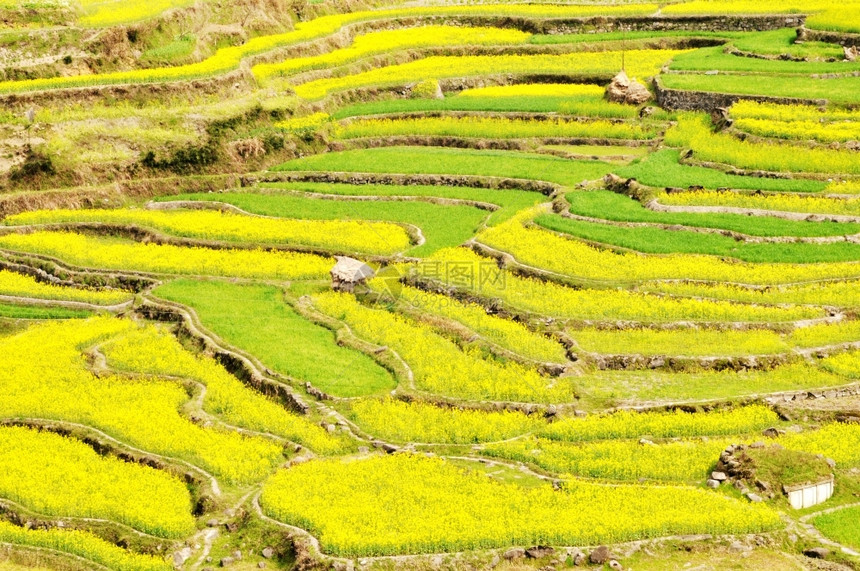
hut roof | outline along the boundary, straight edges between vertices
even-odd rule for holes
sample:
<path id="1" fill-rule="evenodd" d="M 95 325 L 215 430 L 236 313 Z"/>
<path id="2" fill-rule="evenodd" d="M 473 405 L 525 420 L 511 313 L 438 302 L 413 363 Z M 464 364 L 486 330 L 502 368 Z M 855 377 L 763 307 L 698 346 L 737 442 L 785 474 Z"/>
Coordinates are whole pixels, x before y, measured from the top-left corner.
<path id="1" fill-rule="evenodd" d="M 332 277 L 344 282 L 358 282 L 373 277 L 376 273 L 370 266 L 356 259 L 344 256 L 336 256 L 337 262 L 330 272 Z"/>

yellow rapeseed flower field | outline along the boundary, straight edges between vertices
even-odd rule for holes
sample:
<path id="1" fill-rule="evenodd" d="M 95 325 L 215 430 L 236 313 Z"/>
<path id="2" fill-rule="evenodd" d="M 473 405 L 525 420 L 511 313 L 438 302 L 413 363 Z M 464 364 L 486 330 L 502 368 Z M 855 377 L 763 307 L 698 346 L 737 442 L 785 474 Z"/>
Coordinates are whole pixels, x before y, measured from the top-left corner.
<path id="1" fill-rule="evenodd" d="M 186 351 L 174 336 L 150 325 L 129 332 L 108 342 L 102 347 L 109 365 L 120 370 L 167 376 L 184 377 L 203 383 L 208 388 L 204 401 L 204 407 L 213 414 L 236 426 L 262 432 L 266 432 L 304 444 L 321 453 L 329 453 L 343 450 L 345 443 L 330 435 L 320 426 L 311 422 L 307 418 L 287 412 L 282 405 L 247 387 L 212 359 L 196 356 Z"/>
<path id="2" fill-rule="evenodd" d="M 113 290 L 98 290 L 48 284 L 41 282 L 30 276 L 16 273 L 11 271 L 3 270 L 0 273 L 0 295 L 4 295 L 52 300 L 81 302 L 102 305 L 109 305 L 121 303 L 131 299 L 132 293 Z"/>
<path id="3" fill-rule="evenodd" d="M 585 441 L 624 438 L 637 438 L 645 435 L 657 438 L 688 437 L 714 435 L 740 434 L 757 431 L 772 425 L 778 421 L 777 415 L 769 408 L 759 405 L 694 414 L 678 410 L 671 412 L 650 412 L 642 413 L 623 411 L 605 415 L 594 415 L 584 418 L 569 417 L 549 425 L 541 432 L 541 436 L 554 440 L 575 441 Z"/>
<path id="4" fill-rule="evenodd" d="M 547 362 L 566 362 L 567 358 L 564 347 L 559 343 L 529 329 L 523 324 L 498 316 L 489 314 L 485 308 L 475 303 L 465 303 L 444 295 L 426 292 L 417 288 L 403 286 L 399 291 L 398 299 L 408 308 L 454 320 L 476 332 L 489 341 L 513 352 L 535 360 Z M 368 284 L 376 291 L 385 293 L 385 277 L 372 280 Z"/>
<path id="5" fill-rule="evenodd" d="M 637 125 L 600 120 L 584 121 L 573 121 L 561 119 L 551 119 L 543 121 L 492 117 L 471 116 L 467 117 L 421 117 L 397 119 L 362 119 L 347 122 L 338 126 L 334 131 L 335 135 L 342 138 L 378 137 L 404 135 L 422 135 L 500 139 L 517 138 L 570 138 L 583 137 L 640 140 L 648 139 L 656 135 L 656 129 Z"/>
<path id="6" fill-rule="evenodd" d="M 741 208 L 785 212 L 827 214 L 853 216 L 860 217 L 860 198 L 835 198 L 822 196 L 798 195 L 785 193 L 763 194 L 723 191 L 710 191 L 702 190 L 698 191 L 659 194 L 656 198 L 660 203 L 675 206 L 697 206 Z"/>
<path id="7" fill-rule="evenodd" d="M 780 518 L 767 506 L 743 503 L 709 491 L 691 487 L 610 486 L 574 481 L 567 482 L 562 490 L 554 491 L 551 487 L 525 488 L 517 484 L 499 483 L 485 475 L 456 467 L 440 459 L 408 454 L 398 454 L 359 460 L 336 459 L 310 462 L 277 473 L 266 483 L 261 500 L 264 510 L 273 517 L 310 530 L 320 538 L 323 550 L 343 556 L 364 556 L 406 553 L 432 553 L 523 545 L 591 545 L 675 534 L 698 533 L 750 533 L 777 527 Z"/>
<path id="8" fill-rule="evenodd" d="M 96 518 L 116 521 L 154 535 L 173 538 L 185 536 L 194 530 L 190 493 L 183 482 L 159 470 L 101 455 L 81 442 L 55 434 L 18 427 L 2 427 L 0 431 L 0 497 L 9 498 L 43 515 Z"/>
<path id="9" fill-rule="evenodd" d="M 8 234 L 0 237 L 0 248 L 55 257 L 72 264 L 83 267 L 160 273 L 281 279 L 317 279 L 326 277 L 334 262 L 328 259 L 310 254 L 253 250 L 224 250 L 143 243 L 113 238 L 101 238 L 67 232 L 44 231 L 27 234 Z"/>
<path id="10" fill-rule="evenodd" d="M 465 248 L 440 250 L 412 269 L 416 275 L 425 279 L 441 281 L 488 298 L 497 299 L 519 310 L 566 318 L 594 320 L 632 320 L 648 322 L 694 321 L 703 322 L 784 322 L 824 316 L 824 311 L 820 308 L 802 306 L 774 307 L 737 304 L 729 302 L 655 296 L 619 289 L 576 289 L 552 282 L 522 277 L 506 270 L 499 270 L 495 261 L 480 256 Z M 607 252 L 607 257 L 610 261 L 616 255 Z M 671 289 L 675 282 L 664 285 Z M 852 291 L 846 291 L 845 295 L 850 296 Z M 650 281 L 648 287 L 655 287 Z"/>
<path id="11" fill-rule="evenodd" d="M 132 553 L 87 532 L 72 530 L 67 531 L 58 529 L 44 530 L 19 527 L 0 520 L 0 542 L 19 546 L 46 549 L 77 556 L 94 562 L 108 569 L 120 569 L 124 571 L 169 571 L 174 568 L 164 560 L 151 556 Z"/>
<path id="12" fill-rule="evenodd" d="M 559 474 L 569 474 L 583 477 L 635 482 L 641 478 L 669 482 L 701 482 L 709 473 L 720 454 L 732 441 L 725 439 L 703 441 L 699 440 L 686 440 L 644 445 L 637 440 L 612 440 L 578 444 L 554 441 L 540 438 L 529 438 L 485 446 L 481 453 L 489 456 L 534 464 L 545 470 Z"/>
<path id="13" fill-rule="evenodd" d="M 97 376 L 89 370 L 82 351 L 114 336 L 133 331 L 136 326 L 132 321 L 103 317 L 83 321 L 46 323 L 32 326 L 18 334 L 0 339 L 0 352 L 4 373 L 0 378 L 0 390 L 6 397 L 0 401 L 0 416 L 32 417 L 84 424 L 102 431 L 119 440 L 151 452 L 188 461 L 230 482 L 247 482 L 262 478 L 283 459 L 281 447 L 263 438 L 241 436 L 235 432 L 200 427 L 179 413 L 179 408 L 190 399 L 183 386 L 171 380 L 129 378 L 118 375 Z"/>
<path id="14" fill-rule="evenodd" d="M 410 247 L 410 238 L 404 229 L 392 223 L 342 220 L 303 220 L 274 218 L 227 213 L 211 210 L 143 210 L 139 209 L 91 210 L 57 210 L 30 211 L 5 218 L 6 225 L 28 225 L 70 223 L 97 223 L 141 226 L 157 230 L 173 235 L 192 238 L 256 244 L 303 245 L 352 252 L 363 252 L 375 254 L 391 254 Z"/>
<path id="15" fill-rule="evenodd" d="M 315 80 L 295 86 L 296 94 L 305 99 L 313 100 L 322 98 L 332 92 L 371 86 L 382 86 L 403 84 L 429 77 L 440 79 L 446 78 L 506 74 L 543 74 L 592 76 L 600 74 L 610 76 L 616 74 L 621 64 L 621 52 L 607 52 L 581 53 L 554 55 L 445 56 L 433 56 L 408 63 L 379 68 L 353 75 Z M 660 67 L 682 51 L 674 50 L 630 50 L 625 53 L 626 67 L 629 74 L 643 78 L 656 74 Z"/>
<path id="16" fill-rule="evenodd" d="M 620 253 L 590 245 L 578 240 L 558 235 L 545 230 L 523 225 L 532 215 L 527 211 L 503 223 L 478 233 L 478 239 L 485 244 L 511 254 L 522 263 L 566 275 L 605 284 L 617 283 L 626 284 L 659 279 L 688 279 L 759 285 L 774 285 L 828 279 L 860 277 L 860 263 L 848 262 L 798 264 L 786 263 L 756 263 L 735 262 L 714 256 L 681 254 L 649 255 L 634 253 Z"/>
<path id="17" fill-rule="evenodd" d="M 392 441 L 467 444 L 505 440 L 537 429 L 545 423 L 535 415 L 530 416 L 514 411 L 490 412 L 443 408 L 418 402 L 409 403 L 391 399 L 385 400 L 363 399 L 350 404 L 350 414 L 355 423 L 372 436 Z"/>
<path id="18" fill-rule="evenodd" d="M 314 305 L 326 314 L 343 321 L 359 336 L 376 344 L 390 347 L 402 357 L 413 371 L 416 385 L 421 389 L 434 393 L 475 400 L 485 400 L 527 402 L 565 402 L 574 397 L 569 383 L 541 375 L 534 369 L 512 362 L 502 363 L 482 356 L 477 349 L 462 349 L 426 325 L 383 309 L 373 309 L 363 306 L 350 294 L 325 293 L 314 297 Z"/>
<path id="19" fill-rule="evenodd" d="M 341 65 L 372 55 L 405 49 L 448 46 L 507 45 L 525 43 L 532 35 L 517 30 L 481 27 L 459 27 L 439 25 L 430 25 L 410 28 L 387 30 L 365 34 L 355 38 L 351 46 L 321 55 L 301 58 L 291 58 L 275 64 L 261 64 L 253 67 L 252 72 L 259 81 L 275 76 L 285 76 L 307 70 L 333 67 Z"/>
<path id="20" fill-rule="evenodd" d="M 763 304 L 799 304 L 833 306 L 851 308 L 860 307 L 860 282 L 852 281 L 838 281 L 789 286 L 760 288 L 739 286 L 730 284 L 713 284 L 679 281 L 677 282 L 647 282 L 638 289 L 645 291 L 659 292 L 675 296 L 684 296 L 723 300 L 736 300 L 740 302 Z"/>

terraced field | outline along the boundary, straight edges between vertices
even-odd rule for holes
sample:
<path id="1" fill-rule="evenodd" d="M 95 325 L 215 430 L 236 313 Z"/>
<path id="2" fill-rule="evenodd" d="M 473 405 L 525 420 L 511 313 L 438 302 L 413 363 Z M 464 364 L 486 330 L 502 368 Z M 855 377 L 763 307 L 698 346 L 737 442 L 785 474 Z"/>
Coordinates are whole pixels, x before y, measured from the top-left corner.
<path id="1" fill-rule="evenodd" d="M 860 4 L 857 0 L 790 2 L 733 0 L 428 3 L 245 0 L 0 2 L 0 515 L 0 571 L 276 569 L 706 569 L 860 569 Z M 831 485 L 832 495 L 795 510 L 796 490 Z"/>

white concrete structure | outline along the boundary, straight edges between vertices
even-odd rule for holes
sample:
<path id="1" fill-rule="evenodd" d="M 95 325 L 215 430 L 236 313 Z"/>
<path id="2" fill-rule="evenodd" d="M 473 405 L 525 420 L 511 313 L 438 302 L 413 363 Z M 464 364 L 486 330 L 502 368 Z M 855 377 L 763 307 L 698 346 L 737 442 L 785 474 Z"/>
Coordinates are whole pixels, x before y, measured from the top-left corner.
<path id="1" fill-rule="evenodd" d="M 830 480 L 814 484 L 810 484 L 801 486 L 785 487 L 784 491 L 788 497 L 791 506 L 795 509 L 804 509 L 822 503 L 831 497 L 834 491 L 834 482 L 832 478 Z"/>

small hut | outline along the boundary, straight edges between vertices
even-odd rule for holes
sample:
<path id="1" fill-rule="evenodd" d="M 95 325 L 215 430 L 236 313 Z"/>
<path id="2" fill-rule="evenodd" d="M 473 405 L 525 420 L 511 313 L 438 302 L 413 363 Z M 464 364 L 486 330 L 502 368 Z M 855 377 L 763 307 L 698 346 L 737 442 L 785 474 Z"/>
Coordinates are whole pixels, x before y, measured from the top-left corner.
<path id="1" fill-rule="evenodd" d="M 330 272 L 332 280 L 332 286 L 336 291 L 353 292 L 356 284 L 364 284 L 366 280 L 374 276 L 375 272 L 371 267 L 357 259 L 343 256 L 335 256 L 337 262 Z"/>

